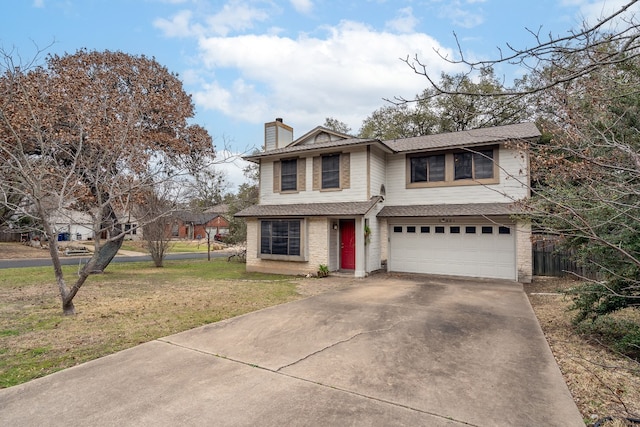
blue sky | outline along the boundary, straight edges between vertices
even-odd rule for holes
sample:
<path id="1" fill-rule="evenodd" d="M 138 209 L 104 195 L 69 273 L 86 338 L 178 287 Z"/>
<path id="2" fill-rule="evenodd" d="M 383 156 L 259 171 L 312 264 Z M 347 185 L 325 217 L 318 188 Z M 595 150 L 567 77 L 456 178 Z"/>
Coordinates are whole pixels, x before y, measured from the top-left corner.
<path id="1" fill-rule="evenodd" d="M 400 59 L 418 55 L 434 75 L 460 70 L 436 56 L 435 50 L 448 55 L 456 54 L 455 31 L 466 55 L 472 58 L 492 58 L 508 43 L 516 47 L 532 46 L 535 41 L 527 29 L 543 34 L 566 35 L 569 29 L 578 27 L 584 19 L 593 19 L 627 2 L 621 0 L 242 0 L 0 0 L 0 47 L 26 59 L 32 58 L 38 49 L 48 47 L 46 53 L 70 53 L 82 48 L 93 50 L 115 50 L 154 57 L 171 71 L 179 74 L 186 91 L 192 94 L 197 110 L 196 122 L 207 128 L 219 151 L 226 146 L 234 152 L 244 152 L 263 143 L 264 123 L 281 116 L 294 130 L 294 137 L 300 136 L 332 117 L 347 123 L 356 134 L 365 118 L 395 96 L 412 97 L 427 87 L 424 78 L 414 74 Z M 226 167 L 229 179 L 234 185 L 243 180 L 239 168 Z M 521 70 L 506 69 L 497 71 L 513 79 Z"/>

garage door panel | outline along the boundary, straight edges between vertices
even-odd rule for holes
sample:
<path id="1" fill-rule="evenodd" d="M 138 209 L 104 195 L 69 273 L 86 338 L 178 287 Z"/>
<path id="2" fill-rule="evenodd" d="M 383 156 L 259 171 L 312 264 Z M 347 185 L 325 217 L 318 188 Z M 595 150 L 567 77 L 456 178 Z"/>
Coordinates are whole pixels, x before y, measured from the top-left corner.
<path id="1" fill-rule="evenodd" d="M 451 225 L 444 226 L 445 233 L 435 233 L 435 228 L 443 225 L 429 224 L 429 233 L 420 233 L 422 224 L 408 223 L 399 223 L 391 224 L 390 235 L 389 271 L 449 275 L 455 275 L 476 277 L 499 278 L 514 280 L 516 276 L 515 259 L 515 239 L 513 234 L 499 234 L 497 225 L 492 223 L 453 224 L 460 232 L 451 234 Z M 407 233 L 407 226 L 415 227 L 416 233 Z M 482 233 L 483 226 L 493 233 Z M 394 227 L 401 227 L 402 232 L 396 232 Z M 467 232 L 475 229 L 475 233 Z"/>

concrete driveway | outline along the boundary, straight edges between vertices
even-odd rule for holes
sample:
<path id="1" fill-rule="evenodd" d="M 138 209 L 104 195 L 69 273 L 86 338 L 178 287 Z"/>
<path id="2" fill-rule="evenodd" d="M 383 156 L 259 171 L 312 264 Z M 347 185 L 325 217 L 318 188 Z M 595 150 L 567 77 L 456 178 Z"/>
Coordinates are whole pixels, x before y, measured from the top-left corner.
<path id="1" fill-rule="evenodd" d="M 520 284 L 508 282 L 459 280 L 412 276 L 375 275 L 347 288 L 263 310 L 150 342 L 28 383 L 0 391 L 0 425 L 23 426 L 114 425 L 303 426 L 584 426 Z"/>

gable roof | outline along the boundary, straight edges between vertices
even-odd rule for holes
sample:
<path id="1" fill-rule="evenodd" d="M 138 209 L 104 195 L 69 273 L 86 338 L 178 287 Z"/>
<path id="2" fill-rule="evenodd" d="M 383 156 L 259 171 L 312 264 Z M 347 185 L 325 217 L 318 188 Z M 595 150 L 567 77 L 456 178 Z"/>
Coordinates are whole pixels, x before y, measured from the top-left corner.
<path id="1" fill-rule="evenodd" d="M 351 137 L 346 139 L 323 142 L 310 144 L 292 145 L 263 152 L 243 157 L 243 159 L 250 161 L 257 161 L 262 158 L 273 156 L 280 156 L 288 154 L 293 154 L 322 149 L 344 148 L 347 147 L 374 144 L 379 146 L 389 153 L 393 151 L 382 142 L 376 139 L 366 139 Z"/>
<path id="2" fill-rule="evenodd" d="M 365 215 L 383 198 L 376 196 L 367 201 L 361 202 L 312 203 L 269 205 L 253 205 L 235 214 L 236 217 L 283 217 L 318 216 Z"/>
<path id="3" fill-rule="evenodd" d="M 327 134 L 335 137 L 338 139 L 351 139 L 355 137 L 344 133 L 338 132 L 328 128 L 321 126 L 317 126 L 317 127 L 308 132 L 300 137 L 293 141 L 289 146 L 304 145 L 314 144 L 311 140 L 313 136 L 315 140 L 315 137 L 321 134 Z"/>
<path id="4" fill-rule="evenodd" d="M 415 137 L 382 141 L 392 149 L 397 152 L 451 148 L 465 146 L 482 145 L 492 143 L 501 143 L 513 140 L 528 140 L 540 137 L 541 133 L 533 122 L 468 130 L 438 134 L 427 135 Z"/>
<path id="5" fill-rule="evenodd" d="M 393 153 L 442 149 L 498 143 L 503 143 L 509 141 L 526 141 L 539 138 L 541 133 L 533 122 L 523 123 L 453 132 L 382 141 L 372 138 L 359 138 L 333 131 L 319 126 L 296 140 L 288 146 L 242 157 L 246 160 L 256 162 L 263 158 L 274 156 L 293 155 L 305 152 L 326 149 L 344 148 L 365 145 L 376 145 L 389 153 Z M 327 132 L 344 139 L 312 143 L 307 143 L 310 137 L 321 132 Z"/>

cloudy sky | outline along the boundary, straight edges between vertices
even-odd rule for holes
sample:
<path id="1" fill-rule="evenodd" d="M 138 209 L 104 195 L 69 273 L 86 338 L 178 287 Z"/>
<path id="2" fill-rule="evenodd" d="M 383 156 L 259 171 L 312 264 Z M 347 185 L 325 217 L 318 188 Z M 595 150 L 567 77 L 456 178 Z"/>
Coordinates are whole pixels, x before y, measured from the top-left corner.
<path id="1" fill-rule="evenodd" d="M 0 17 L 0 45 L 4 51 L 32 59 L 39 47 L 49 53 L 74 52 L 78 49 L 115 50 L 154 57 L 171 71 L 179 74 L 187 91 L 192 94 L 197 110 L 196 122 L 206 127 L 214 139 L 219 151 L 226 146 L 235 152 L 242 152 L 263 144 L 264 123 L 281 116 L 294 130 L 294 137 L 300 136 L 331 117 L 347 123 L 356 134 L 366 116 L 386 104 L 384 100 L 398 96 L 410 98 L 426 87 L 425 79 L 414 73 L 401 59 L 418 56 L 433 75 L 459 70 L 438 56 L 456 57 L 457 53 L 456 35 L 462 49 L 469 58 L 493 58 L 508 44 L 521 48 L 534 45 L 532 33 L 563 35 L 586 19 L 593 19 L 628 2 L 624 0 L 163 0 L 0 0 L 3 5 Z M 237 167 L 229 169 L 229 179 L 234 183 L 241 182 L 242 176 Z M 497 70 L 509 79 L 518 75 L 519 69 Z"/>

